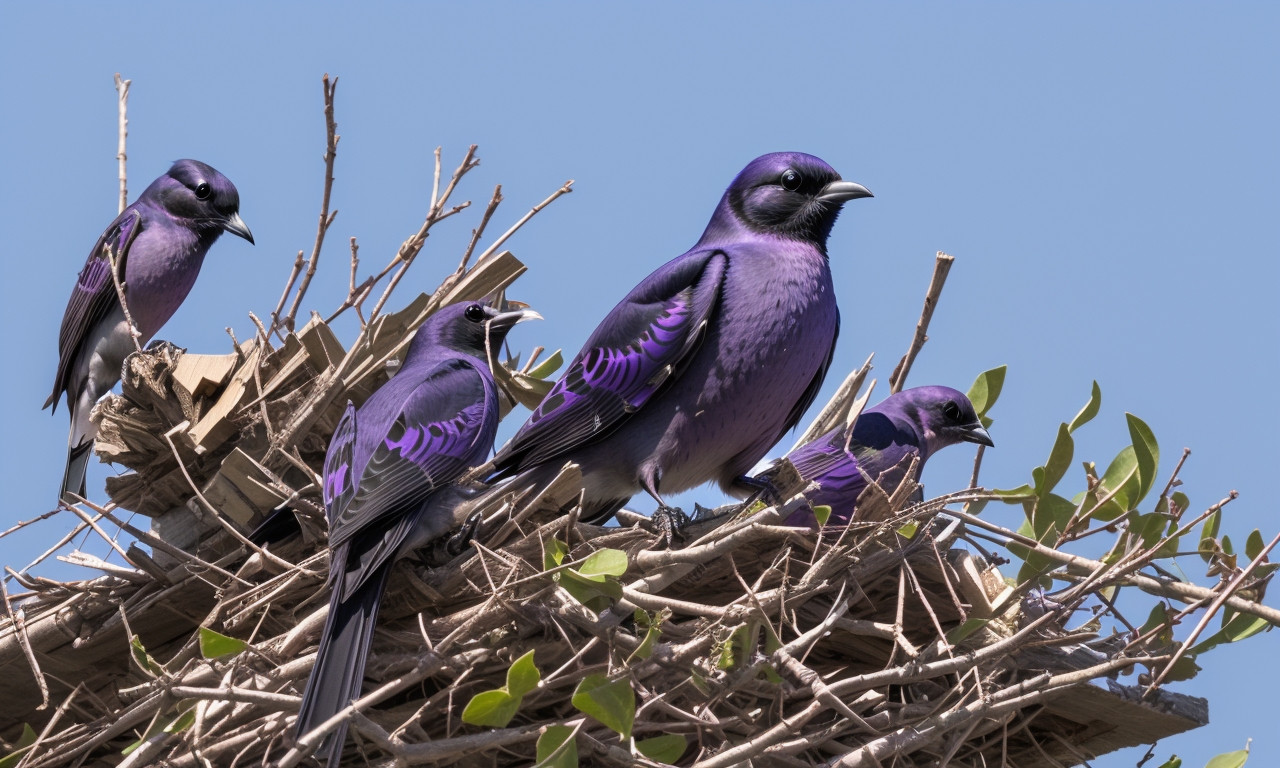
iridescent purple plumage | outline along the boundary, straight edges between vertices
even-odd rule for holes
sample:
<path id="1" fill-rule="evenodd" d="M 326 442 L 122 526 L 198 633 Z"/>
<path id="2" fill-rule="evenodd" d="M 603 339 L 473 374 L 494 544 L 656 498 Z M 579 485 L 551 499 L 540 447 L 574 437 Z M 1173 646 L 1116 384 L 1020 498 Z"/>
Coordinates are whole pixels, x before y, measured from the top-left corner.
<path id="1" fill-rule="evenodd" d="M 55 407 L 64 392 L 71 415 L 68 457 L 60 497 L 71 501 L 71 494 L 85 496 L 85 471 L 96 430 L 88 418 L 93 405 L 119 381 L 123 359 L 136 348 L 117 295 L 107 252 L 114 253 L 125 288 L 126 301 L 141 344 L 145 345 L 174 313 L 193 287 L 206 253 L 224 230 L 254 242 L 250 231 L 238 214 L 239 198 L 235 186 L 212 167 L 194 160 L 180 160 L 150 186 L 109 225 L 92 248 L 66 306 L 59 336 L 59 360 L 53 391 L 43 407 Z"/>
<path id="2" fill-rule="evenodd" d="M 378 607 L 395 559 L 444 535 L 453 527 L 452 515 L 434 503 L 467 469 L 483 462 L 491 450 L 498 421 L 497 389 L 485 357 L 486 341 L 496 348 L 517 321 L 538 316 L 528 311 L 501 313 L 477 303 L 446 306 L 429 318 L 417 332 L 397 373 L 358 409 L 349 403 L 325 453 L 323 496 L 329 527 L 331 601 L 314 667 L 305 690 L 295 729 L 300 736 L 346 707 L 359 693 Z M 320 748 L 331 766 L 338 764 L 347 727 L 335 728 Z"/>
<path id="3" fill-rule="evenodd" d="M 832 509 L 828 524 L 847 524 L 853 517 L 858 498 L 873 479 L 887 494 L 892 494 L 905 477 L 912 457 L 919 457 L 914 473 L 917 479 L 928 458 L 943 448 L 963 441 L 992 446 L 991 438 L 979 420 L 969 399 L 957 390 L 942 386 L 923 386 L 904 390 L 865 410 L 858 416 L 851 437 L 845 427 L 835 429 L 794 450 L 787 456 L 802 478 L 818 485 L 818 489 L 805 493 L 811 505 L 826 505 Z M 786 520 L 789 525 L 816 526 L 816 519 L 810 510 L 801 510 Z"/>
<path id="4" fill-rule="evenodd" d="M 644 278 L 601 322 L 566 371 L 518 433 L 497 455 L 491 481 L 520 475 L 523 484 L 546 482 L 569 460 L 581 466 L 585 490 L 582 519 L 603 521 L 640 489 L 662 502 L 660 492 L 676 492 L 713 480 L 731 492 L 744 493 L 743 476 L 797 421 L 815 396 L 829 366 L 840 322 L 826 252 L 826 240 L 843 201 L 871 195 L 863 186 L 844 181 L 821 159 L 800 153 L 776 153 L 755 159 L 731 183 L 696 246 Z"/>

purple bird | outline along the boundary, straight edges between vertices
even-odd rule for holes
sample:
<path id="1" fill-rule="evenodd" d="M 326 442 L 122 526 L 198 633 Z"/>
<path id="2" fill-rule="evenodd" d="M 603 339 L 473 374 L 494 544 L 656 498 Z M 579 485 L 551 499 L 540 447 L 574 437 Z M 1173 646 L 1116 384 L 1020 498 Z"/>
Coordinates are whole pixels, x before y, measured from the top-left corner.
<path id="1" fill-rule="evenodd" d="M 887 494 L 892 494 L 905 477 L 912 456 L 917 456 L 916 479 L 928 458 L 942 448 L 962 442 L 993 446 L 991 438 L 979 419 L 970 400 L 957 390 L 942 386 L 923 386 L 904 390 L 863 411 L 856 420 L 851 437 L 845 427 L 839 427 L 794 450 L 787 456 L 802 478 L 819 485 L 818 489 L 804 494 L 811 505 L 828 505 L 832 512 L 827 524 L 846 524 L 851 520 L 857 500 L 872 478 Z M 817 521 L 810 509 L 793 513 L 786 522 L 794 526 L 817 526 Z"/>
<path id="2" fill-rule="evenodd" d="M 128 308 L 144 346 L 174 313 L 191 290 L 207 252 L 224 230 L 253 242 L 252 233 L 238 214 L 239 196 L 232 182 L 208 165 L 191 159 L 178 160 L 111 223 L 91 250 L 66 307 L 59 337 L 59 360 L 53 391 L 43 407 L 54 409 L 64 391 L 71 418 L 67 463 L 60 493 L 62 500 L 73 501 L 71 494 L 85 497 L 85 473 L 96 430 L 89 417 L 94 404 L 120 380 L 123 360 L 136 346 L 118 298 L 107 249 L 116 254 Z"/>
<path id="3" fill-rule="evenodd" d="M 843 202 L 872 195 L 865 187 L 845 180 L 817 156 L 791 152 L 765 155 L 749 163 L 727 189 L 696 246 L 649 275 L 608 314 L 514 438 L 498 452 L 490 482 L 519 475 L 523 484 L 548 482 L 568 460 L 580 464 L 585 489 L 582 520 L 603 523 L 640 489 L 658 501 L 660 512 L 670 512 L 660 493 L 681 491 L 713 480 L 735 495 L 747 494 L 759 484 L 744 474 L 796 423 L 820 389 L 834 350 L 840 320 L 825 245 Z"/>
<path id="4" fill-rule="evenodd" d="M 314 666 L 303 696 L 295 730 L 299 737 L 345 708 L 358 696 L 380 601 L 395 559 L 442 537 L 452 526 L 452 483 L 471 467 L 482 464 L 493 446 L 499 411 L 496 386 L 486 358 L 486 341 L 496 349 L 516 322 L 541 317 L 528 309 L 501 313 L 479 302 L 454 304 L 437 311 L 418 330 L 397 373 L 358 409 L 349 404 L 330 442 L 323 467 L 323 498 L 329 525 L 331 599 Z M 332 766 L 339 762 L 346 731 L 345 723 L 329 734 L 319 750 Z"/>

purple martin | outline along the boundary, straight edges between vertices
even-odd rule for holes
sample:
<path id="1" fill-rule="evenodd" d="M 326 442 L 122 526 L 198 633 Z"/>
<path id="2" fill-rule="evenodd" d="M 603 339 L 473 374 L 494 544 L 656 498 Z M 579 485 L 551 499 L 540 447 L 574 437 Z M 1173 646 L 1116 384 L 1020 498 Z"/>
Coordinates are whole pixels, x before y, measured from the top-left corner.
<path id="1" fill-rule="evenodd" d="M 253 236 L 239 214 L 238 189 L 218 171 L 200 161 L 181 159 L 155 181 L 106 228 L 90 252 L 65 309 L 59 337 L 59 362 L 52 392 L 43 407 L 55 407 L 64 392 L 71 419 L 67 463 L 59 497 L 70 502 L 72 494 L 85 497 L 85 473 L 96 430 L 89 418 L 94 404 L 120 380 L 123 361 L 136 347 L 118 297 L 107 252 L 115 253 L 128 308 L 139 335 L 138 343 L 145 345 L 175 312 L 193 287 L 207 252 L 224 230 L 253 242 Z"/>
<path id="2" fill-rule="evenodd" d="M 467 469 L 483 463 L 493 446 L 499 413 L 498 394 L 486 355 L 486 342 L 496 349 L 516 322 L 540 317 L 528 309 L 502 313 L 479 302 L 453 304 L 433 314 L 416 332 L 399 371 L 358 409 L 349 403 L 328 446 L 323 469 L 323 499 L 329 526 L 331 600 L 315 663 L 305 690 L 295 729 L 299 737 L 336 714 L 358 697 L 379 605 L 395 559 L 437 540 L 452 528 L 452 510 L 457 501 L 451 486 Z M 330 733 L 318 751 L 334 766 L 339 762 L 347 728 L 345 723 Z"/>
<path id="3" fill-rule="evenodd" d="M 603 523 L 641 489 L 658 501 L 660 511 L 669 510 L 661 494 L 677 492 L 711 481 L 737 496 L 751 492 L 758 484 L 744 474 L 798 421 L 819 390 L 833 355 L 840 320 L 825 243 L 844 201 L 872 196 L 865 187 L 845 180 L 820 158 L 797 152 L 766 154 L 750 162 L 729 185 L 695 247 L 660 267 L 632 289 L 604 319 L 513 439 L 498 452 L 489 481 L 519 476 L 521 483 L 546 483 L 570 460 L 581 466 L 585 491 L 581 519 Z"/>

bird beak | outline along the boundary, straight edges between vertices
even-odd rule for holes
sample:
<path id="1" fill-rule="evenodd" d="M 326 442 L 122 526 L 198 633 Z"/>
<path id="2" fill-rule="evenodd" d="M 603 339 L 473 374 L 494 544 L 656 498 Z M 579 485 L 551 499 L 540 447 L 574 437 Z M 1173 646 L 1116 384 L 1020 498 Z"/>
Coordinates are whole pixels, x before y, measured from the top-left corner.
<path id="1" fill-rule="evenodd" d="M 838 180 L 829 183 L 823 187 L 816 199 L 820 201 L 840 203 L 851 199 L 873 197 L 872 193 L 864 186 L 853 182 Z"/>
<path id="2" fill-rule="evenodd" d="M 539 320 L 544 319 L 541 315 L 520 302 L 508 302 L 509 306 L 521 305 L 526 308 L 501 313 L 494 316 L 488 321 L 491 329 L 499 331 L 508 331 L 515 325 L 528 320 Z"/>
<path id="3" fill-rule="evenodd" d="M 235 211 L 223 225 L 223 229 L 244 239 L 254 245 L 254 239 L 252 233 L 239 214 Z"/>
<path id="4" fill-rule="evenodd" d="M 979 421 L 968 426 L 961 428 L 960 437 L 965 441 L 982 445 L 989 447 L 994 447 L 994 443 L 988 432 Z"/>

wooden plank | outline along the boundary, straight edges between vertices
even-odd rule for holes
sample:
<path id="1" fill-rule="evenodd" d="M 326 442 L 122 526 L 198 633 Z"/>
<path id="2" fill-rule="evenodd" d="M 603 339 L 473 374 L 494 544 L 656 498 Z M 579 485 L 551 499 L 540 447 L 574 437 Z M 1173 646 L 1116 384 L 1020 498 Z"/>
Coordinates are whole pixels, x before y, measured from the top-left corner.
<path id="1" fill-rule="evenodd" d="M 205 498 L 225 516 L 236 522 L 243 528 L 249 528 L 252 520 L 281 503 L 287 496 L 275 490 L 271 484 L 271 477 L 268 471 L 241 449 L 237 447 L 224 459 L 218 472 L 201 491 Z"/>
<path id="2" fill-rule="evenodd" d="M 254 344 L 218 399 L 204 416 L 189 432 L 192 443 L 198 454 L 206 453 L 216 448 L 237 432 L 232 417 L 243 403 L 252 398 L 254 387 L 254 371 L 261 356 L 261 349 Z M 251 345 L 246 341 L 246 348 Z"/>
<path id="3" fill-rule="evenodd" d="M 173 379 L 194 397 L 212 397 L 228 382 L 240 359 L 240 354 L 234 353 L 215 355 L 191 354 L 187 353 L 180 356 L 172 371 Z"/>

